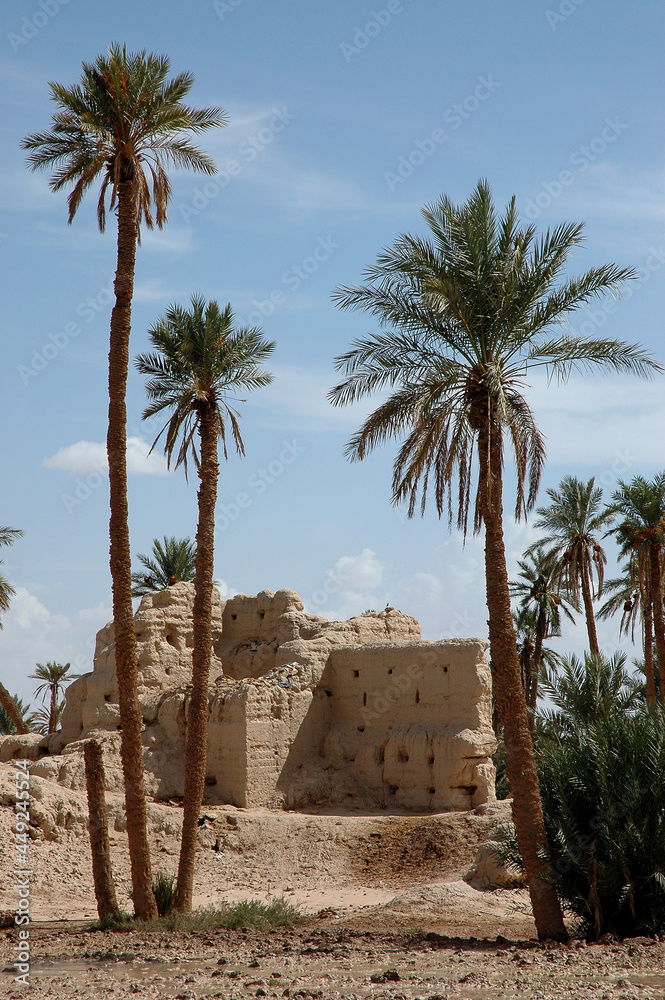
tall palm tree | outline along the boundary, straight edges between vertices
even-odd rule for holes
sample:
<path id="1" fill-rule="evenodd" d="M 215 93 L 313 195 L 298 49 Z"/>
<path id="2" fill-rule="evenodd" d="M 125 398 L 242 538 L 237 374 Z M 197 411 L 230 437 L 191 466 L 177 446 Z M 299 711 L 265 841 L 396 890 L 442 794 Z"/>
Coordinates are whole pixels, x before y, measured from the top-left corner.
<path id="1" fill-rule="evenodd" d="M 636 622 L 641 621 L 644 661 L 642 668 L 645 676 L 645 690 L 646 700 L 649 705 L 656 704 L 657 696 L 654 669 L 653 642 L 653 609 L 650 588 L 650 574 L 644 560 L 637 557 L 637 553 L 633 551 L 628 562 L 623 567 L 623 577 L 604 581 L 603 594 L 607 598 L 596 615 L 599 620 L 608 619 L 621 611 L 619 635 L 630 636 L 634 642 Z"/>
<path id="2" fill-rule="evenodd" d="M 651 482 L 638 475 L 628 484 L 620 480 L 619 487 L 612 495 L 612 503 L 609 509 L 610 516 L 621 518 L 611 530 L 620 545 L 620 558 L 632 554 L 636 563 L 638 579 L 642 581 L 652 612 L 654 637 L 656 646 L 661 691 L 665 691 L 665 624 L 663 610 L 663 554 L 665 543 L 665 472 L 657 474 Z"/>
<path id="3" fill-rule="evenodd" d="M 272 382 L 272 375 L 261 366 L 274 349 L 274 343 L 264 340 L 258 327 L 234 329 L 230 304 L 222 312 L 216 302 L 193 296 L 190 310 L 174 304 L 148 332 L 155 352 L 141 355 L 135 360 L 138 370 L 149 377 L 145 388 L 150 402 L 143 415 L 144 419 L 165 412 L 171 415 L 156 440 L 165 434 L 164 449 L 169 465 L 173 459 L 187 471 L 187 457 L 193 457 L 199 479 L 193 618 L 192 689 L 187 718 L 183 828 L 177 884 L 178 908 L 183 911 L 191 910 L 199 812 L 203 798 L 207 752 L 208 686 L 212 641 L 212 603 L 215 509 L 218 473 L 218 438 L 227 459 L 227 420 L 237 452 L 245 455 L 236 409 L 229 402 L 234 393 L 264 386 Z"/>
<path id="4" fill-rule="evenodd" d="M 538 682 L 543 656 L 544 641 L 548 638 L 561 635 L 562 614 L 572 622 L 574 618 L 571 609 L 577 610 L 576 604 L 559 594 L 556 580 L 557 576 L 555 560 L 544 549 L 541 543 L 526 552 L 523 560 L 518 561 L 520 579 L 509 582 L 512 597 L 518 599 L 517 621 L 519 625 L 529 626 L 533 634 L 533 648 L 530 659 L 525 688 L 526 703 L 530 711 L 530 725 L 533 730 L 538 691 Z"/>
<path id="5" fill-rule="evenodd" d="M 132 573 L 133 588 L 132 593 L 135 597 L 161 590 L 177 582 L 189 582 L 194 579 L 195 569 L 195 547 L 190 538 L 177 539 L 173 536 L 169 537 L 164 536 L 163 543 L 154 538 L 152 558 L 140 553 L 137 558 L 143 567 L 143 571 Z"/>
<path id="6" fill-rule="evenodd" d="M 572 476 L 565 476 L 557 489 L 550 488 L 546 491 L 551 500 L 550 506 L 538 508 L 535 526 L 548 533 L 538 544 L 550 547 L 552 557 L 557 560 L 560 585 L 571 599 L 577 602 L 582 597 L 591 654 L 599 654 L 599 649 L 593 602 L 602 592 L 607 557 L 596 536 L 612 523 L 614 515 L 602 505 L 602 488 L 595 486 L 594 476 L 585 483 Z M 593 585 L 594 575 L 596 580 L 595 591 Z"/>
<path id="7" fill-rule="evenodd" d="M 31 169 L 54 168 L 49 185 L 56 192 L 71 185 L 68 202 L 70 224 L 87 190 L 100 179 L 97 214 L 100 231 L 105 230 L 107 197 L 110 193 L 109 209 L 117 213 L 117 264 L 114 287 L 115 301 L 111 315 L 108 386 L 109 398 L 107 442 L 110 496 L 110 569 L 112 580 L 115 653 L 121 727 L 121 743 L 134 906 L 137 916 L 147 919 L 157 915 L 152 889 L 143 775 L 142 720 L 138 701 L 136 644 L 133 619 L 130 545 L 128 523 L 126 449 L 126 392 L 136 251 L 142 220 L 148 228 L 165 225 L 171 188 L 166 165 L 214 174 L 215 163 L 191 142 L 189 136 L 226 123 L 220 108 L 194 109 L 182 102 L 193 85 L 193 75 L 184 72 L 169 80 L 169 58 L 152 54 L 127 52 L 126 47 L 114 44 L 92 64 L 84 63 L 81 82 L 70 87 L 51 82 L 51 96 L 57 107 L 50 131 L 32 134 L 23 139 L 23 147 L 31 152 L 28 161 Z"/>
<path id="8" fill-rule="evenodd" d="M 514 797 L 513 810 L 539 937 L 548 938 L 566 934 L 549 866 L 540 855 L 546 843 L 535 763 L 511 613 L 503 529 L 503 464 L 505 439 L 515 456 L 517 478 L 515 516 L 523 515 L 534 505 L 545 455 L 543 441 L 523 392 L 530 371 L 544 369 L 550 375 L 565 379 L 573 369 L 601 367 L 648 376 L 660 368 L 637 346 L 546 331 L 578 306 L 633 274 L 611 264 L 594 268 L 579 277 L 561 278 L 570 251 L 582 242 L 581 225 L 560 225 L 537 240 L 535 226 L 520 227 L 514 196 L 501 218 L 497 218 L 488 184 L 482 180 L 466 202 L 458 207 L 446 195 L 423 210 L 431 238 L 402 234 L 366 272 L 366 284 L 338 289 L 334 297 L 341 307 L 368 310 L 385 329 L 355 341 L 352 349 L 336 361 L 345 378 L 329 393 L 333 404 L 347 404 L 386 388 L 389 394 L 351 439 L 346 450 L 351 459 L 362 459 L 380 442 L 406 434 L 394 465 L 393 502 L 408 500 L 409 515 L 425 507 L 428 486 L 432 480 L 437 510 L 465 532 L 472 505 L 474 530 L 484 529 L 489 634 L 496 701 L 505 735 L 507 771 Z M 475 457 L 478 471 L 474 505 L 471 498 Z"/>
<path id="9" fill-rule="evenodd" d="M 46 733 L 55 733 L 64 703 L 60 702 L 60 690 L 80 675 L 70 674 L 71 664 L 61 664 L 54 661 L 49 661 L 45 664 L 37 663 L 35 672 L 27 676 L 42 681 L 35 690 L 35 696 L 42 695 L 44 701 L 50 695 L 50 705 L 48 715 L 38 721 L 46 723 Z"/>

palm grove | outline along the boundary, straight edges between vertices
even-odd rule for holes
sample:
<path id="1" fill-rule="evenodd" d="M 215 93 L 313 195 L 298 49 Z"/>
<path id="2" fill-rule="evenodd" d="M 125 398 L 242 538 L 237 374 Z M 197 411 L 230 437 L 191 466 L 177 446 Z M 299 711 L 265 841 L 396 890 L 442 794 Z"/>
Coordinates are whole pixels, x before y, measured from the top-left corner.
<path id="1" fill-rule="evenodd" d="M 382 392 L 382 399 L 348 443 L 348 456 L 359 461 L 390 438 L 398 443 L 392 486 L 392 502 L 407 504 L 409 515 L 425 511 L 427 499 L 460 531 L 484 532 L 486 593 L 497 727 L 502 732 L 516 833 L 515 856 L 526 872 L 538 935 L 543 939 L 566 936 L 552 838 L 557 836 L 551 794 L 541 796 L 543 750 L 533 752 L 552 732 L 536 714 L 539 681 L 552 692 L 563 666 L 545 643 L 560 631 L 561 618 L 585 611 L 592 670 L 601 671 L 593 599 L 609 595 L 600 617 L 622 610 L 622 630 L 633 628 L 639 616 L 644 638 L 647 704 L 640 712 L 663 728 L 655 663 L 665 670 L 662 581 L 665 478 L 620 483 L 610 505 L 603 507 L 598 489 L 568 477 L 536 516 L 544 538 L 523 557 L 519 581 L 509 583 L 503 529 L 505 460 L 512 457 L 516 471 L 515 518 L 525 517 L 536 505 L 546 450 L 525 393 L 534 371 L 565 381 L 572 372 L 611 371 L 649 378 L 662 371 L 639 345 L 572 335 L 562 324 L 576 308 L 607 292 L 616 293 L 633 272 L 610 263 L 571 277 L 565 272 L 569 256 L 582 242 L 582 225 L 562 224 L 540 236 L 533 225 L 521 225 L 514 197 L 499 215 L 487 183 L 482 180 L 462 205 L 443 196 L 423 210 L 428 236 L 400 234 L 367 269 L 364 284 L 337 289 L 333 298 L 342 309 L 361 309 L 375 319 L 379 330 L 356 341 L 336 362 L 340 377 L 329 397 L 339 407 Z M 186 779 L 177 907 L 191 910 L 197 825 L 205 777 L 218 442 L 244 454 L 236 395 L 268 384 L 272 377 L 263 366 L 275 346 L 257 329 L 235 328 L 232 310 L 194 295 L 188 306 L 172 305 L 149 331 L 154 351 L 137 358 L 137 369 L 147 377 L 147 416 L 164 415 L 162 441 L 168 461 L 185 470 L 190 459 L 199 478 L 197 544 L 165 538 L 132 576 L 128 519 L 125 406 L 135 262 L 141 227 L 164 226 L 171 190 L 167 167 L 214 173 L 215 165 L 190 137 L 227 123 L 220 108 L 196 109 L 183 103 L 194 82 L 189 72 L 169 78 L 169 59 L 113 45 L 92 64 L 85 63 L 78 85 L 49 84 L 56 109 L 49 129 L 24 139 L 32 169 L 50 168 L 52 191 L 68 190 L 69 223 L 89 188 L 98 183 L 97 217 L 103 233 L 108 209 L 117 217 L 117 264 L 110 326 L 108 432 L 110 561 L 128 837 L 135 915 L 148 920 L 157 914 L 148 843 L 132 596 L 180 579 L 193 579 L 195 591 L 192 690 L 187 716 Z M 604 555 L 598 535 L 612 530 L 627 561 L 622 580 L 603 582 Z M 91 752 L 88 789 L 103 824 L 103 762 Z M 2 689 L 2 705 L 24 724 L 13 698 Z M 102 913 L 118 908 L 107 883 Z M 5 608 L 11 592 L 4 580 L 0 596 Z M 621 690 L 631 682 L 621 673 Z"/>

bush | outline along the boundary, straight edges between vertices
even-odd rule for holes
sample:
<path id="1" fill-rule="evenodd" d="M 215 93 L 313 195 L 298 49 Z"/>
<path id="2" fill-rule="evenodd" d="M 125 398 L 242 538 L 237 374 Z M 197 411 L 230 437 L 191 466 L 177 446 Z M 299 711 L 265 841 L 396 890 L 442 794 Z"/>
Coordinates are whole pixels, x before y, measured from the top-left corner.
<path id="1" fill-rule="evenodd" d="M 153 876 L 152 887 L 157 906 L 157 910 L 160 917 L 164 917 L 171 913 L 175 905 L 177 897 L 176 877 L 160 872 Z"/>
<path id="2" fill-rule="evenodd" d="M 665 932 L 665 715 L 661 707 L 631 715 L 612 710 L 587 723 L 574 726 L 561 740 L 543 740 L 540 749 L 539 773 L 550 860 L 557 879 L 557 890 L 563 904 L 578 916 L 585 936 L 596 939 L 608 931 L 620 938 L 642 934 L 652 935 Z"/>
<path id="3" fill-rule="evenodd" d="M 558 702 L 559 713 L 551 713 L 544 726 L 537 726 L 535 742 L 541 793 L 547 838 L 547 852 L 563 907 L 579 918 L 579 930 L 590 940 L 609 932 L 618 938 L 665 933 L 665 709 L 660 705 L 648 709 L 628 696 L 625 684 L 618 684 L 615 698 L 605 697 L 622 668 L 621 658 L 587 657 L 584 667 L 587 675 L 574 700 L 569 690 Z M 511 842 L 493 845 L 503 862 L 521 864 L 514 837 Z M 591 706 L 589 687 L 596 688 L 595 710 Z"/>

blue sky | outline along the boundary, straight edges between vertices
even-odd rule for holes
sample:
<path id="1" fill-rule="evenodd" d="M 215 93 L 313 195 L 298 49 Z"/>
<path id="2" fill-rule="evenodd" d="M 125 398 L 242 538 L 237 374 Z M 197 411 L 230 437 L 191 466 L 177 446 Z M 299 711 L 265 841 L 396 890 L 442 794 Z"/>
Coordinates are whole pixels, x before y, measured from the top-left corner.
<path id="1" fill-rule="evenodd" d="M 48 80 L 76 83 L 82 65 L 115 41 L 169 55 L 173 72 L 193 71 L 192 105 L 222 105 L 230 124 L 202 139 L 220 169 L 215 179 L 174 173 L 169 222 L 162 232 L 145 233 L 137 261 L 131 354 L 147 348 L 147 329 L 171 301 L 185 303 L 194 292 L 232 304 L 239 319 L 257 322 L 276 343 L 273 387 L 250 396 L 241 411 L 247 458 L 232 457 L 221 469 L 215 570 L 226 594 L 290 587 L 299 591 L 312 611 L 341 617 L 390 603 L 420 618 L 426 638 L 486 633 L 482 542 L 451 535 L 432 512 L 411 522 L 388 502 L 393 448 L 384 448 L 359 465 L 346 462 L 343 446 L 365 410 L 332 410 L 324 396 L 334 381 L 333 358 L 373 326 L 363 314 L 339 312 L 329 297 L 337 284 L 352 284 L 399 231 L 423 232 L 420 207 L 445 193 L 462 202 L 481 177 L 488 177 L 499 208 L 515 193 L 521 212 L 543 229 L 565 220 L 586 222 L 587 242 L 570 263 L 573 271 L 610 261 L 637 268 L 638 278 L 620 302 L 598 302 L 571 322 L 578 331 L 642 342 L 661 363 L 665 262 L 663 9 L 656 1 L 630 6 L 616 0 L 536 0 L 499 4 L 492 0 L 303 3 L 244 0 L 84 3 L 80 0 L 6 0 L 1 13 L 0 53 L 4 98 L 0 241 L 5 276 L 2 346 L 2 523 L 25 529 L 25 537 L 5 552 L 5 571 L 18 591 L 0 634 L 0 680 L 27 697 L 35 662 L 56 659 L 89 669 L 95 633 L 110 617 L 107 481 L 103 466 L 110 289 L 115 263 L 115 226 L 98 234 L 92 194 L 68 227 L 64 195 L 49 192 L 47 175 L 27 172 L 20 138 L 49 125 Z M 651 475 L 665 465 L 663 381 L 578 377 L 562 388 L 534 381 L 530 398 L 549 447 L 541 497 L 567 473 L 596 478 L 610 494 L 617 476 Z M 154 537 L 195 535 L 196 482 L 166 471 L 158 454 L 144 457 L 154 434 L 139 420 L 144 403 L 141 377 L 132 371 L 128 396 L 130 449 L 130 524 L 133 553 L 149 552 Z M 507 543 L 512 564 L 538 532 L 506 521 Z M 585 636 L 570 631 L 559 648 L 582 650 Z M 600 626 L 606 649 L 617 643 L 617 623 Z"/>

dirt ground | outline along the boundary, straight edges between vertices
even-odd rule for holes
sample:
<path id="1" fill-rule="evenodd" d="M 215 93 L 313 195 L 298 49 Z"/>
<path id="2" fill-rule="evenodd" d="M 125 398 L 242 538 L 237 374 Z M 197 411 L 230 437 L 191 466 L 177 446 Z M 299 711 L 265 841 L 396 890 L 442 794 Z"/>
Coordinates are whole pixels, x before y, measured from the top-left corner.
<path id="1" fill-rule="evenodd" d="M 308 923 L 292 931 L 148 932 L 140 929 L 118 932 L 89 931 L 81 921 L 96 917 L 87 835 L 64 830 L 59 840 L 31 842 L 31 968 L 29 989 L 14 982 L 12 965 L 16 930 L 0 931 L 0 997 L 83 997 L 237 998 L 241 997 L 358 998 L 449 1000 L 553 1000 L 557 998 L 665 998 L 665 943 L 643 939 L 587 947 L 577 940 L 565 945 L 538 944 L 526 892 L 517 890 L 477 891 L 462 880 L 481 842 L 506 809 L 485 815 L 453 814 L 430 816 L 299 814 L 222 807 L 206 808 L 201 826 L 195 901 L 196 907 L 245 898 L 269 899 L 282 895 L 308 913 Z M 153 871 L 176 872 L 181 809 L 164 806 L 152 834 Z M 11 870 L 10 809 L 0 811 L 0 911 L 15 907 Z M 112 856 L 121 905 L 130 910 L 126 835 L 113 833 Z"/>

